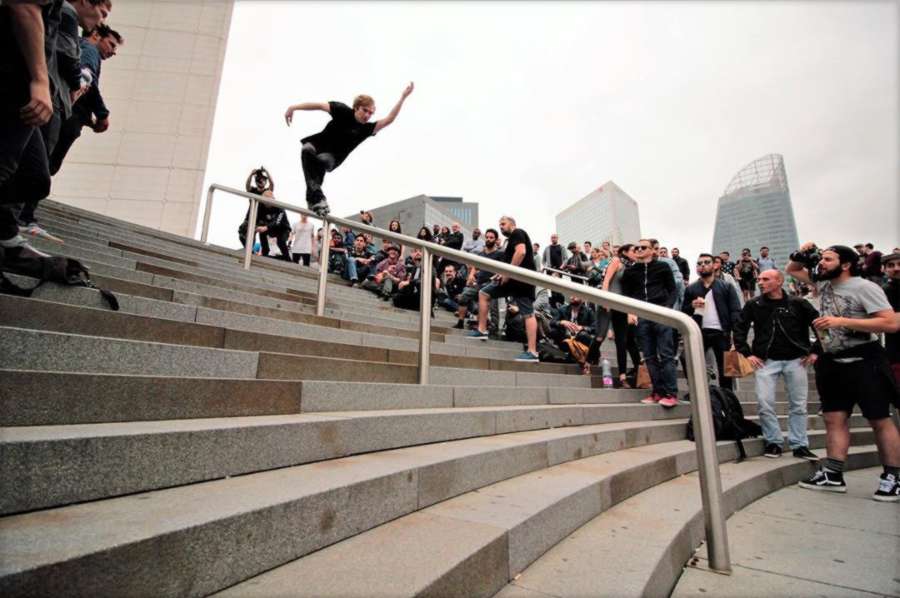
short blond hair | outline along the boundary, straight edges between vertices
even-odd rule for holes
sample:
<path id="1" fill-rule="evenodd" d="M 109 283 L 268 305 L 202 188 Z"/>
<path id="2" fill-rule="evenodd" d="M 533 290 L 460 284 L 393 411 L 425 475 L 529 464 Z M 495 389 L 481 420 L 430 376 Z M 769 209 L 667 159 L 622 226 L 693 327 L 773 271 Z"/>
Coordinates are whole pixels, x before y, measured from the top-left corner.
<path id="1" fill-rule="evenodd" d="M 373 106 L 375 102 L 372 97 L 364 94 L 359 94 L 354 100 L 352 107 L 354 111 L 362 106 Z"/>

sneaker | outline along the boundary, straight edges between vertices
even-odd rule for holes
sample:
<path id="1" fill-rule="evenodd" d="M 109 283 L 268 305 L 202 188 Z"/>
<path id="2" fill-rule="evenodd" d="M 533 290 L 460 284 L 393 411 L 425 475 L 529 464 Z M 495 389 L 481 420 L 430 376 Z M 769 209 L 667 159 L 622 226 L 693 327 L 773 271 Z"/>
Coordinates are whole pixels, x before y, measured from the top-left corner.
<path id="1" fill-rule="evenodd" d="M 793 449 L 793 456 L 797 458 L 815 462 L 819 461 L 819 457 L 810 451 L 808 447 L 804 446 L 801 446 Z"/>
<path id="2" fill-rule="evenodd" d="M 24 235 L 43 239 L 62 244 L 64 244 L 63 239 L 55 236 L 45 230 L 36 222 L 32 222 L 23 226 L 19 226 L 19 232 Z"/>
<path id="3" fill-rule="evenodd" d="M 880 478 L 879 488 L 873 495 L 874 500 L 882 502 L 900 502 L 900 481 L 893 474 L 883 473 Z"/>
<path id="4" fill-rule="evenodd" d="M 846 493 L 846 486 L 842 474 L 827 471 L 820 469 L 811 477 L 798 483 L 799 486 L 806 489 L 842 493 Z"/>
<path id="5" fill-rule="evenodd" d="M 656 394 L 654 393 L 649 396 L 641 400 L 641 404 L 657 404 L 661 398 Z"/>
<path id="6" fill-rule="evenodd" d="M 308 208 L 321 218 L 323 218 L 329 214 L 330 210 L 327 201 L 323 196 L 320 200 L 312 204 L 308 204 Z"/>
<path id="7" fill-rule="evenodd" d="M 452 327 L 455 329 L 464 329 L 464 320 L 460 319 L 459 319 L 455 325 Z"/>
<path id="8" fill-rule="evenodd" d="M 673 408 L 679 404 L 678 398 L 673 395 L 669 395 L 659 399 L 658 404 L 663 407 L 668 408 Z"/>
<path id="9" fill-rule="evenodd" d="M 488 340 L 489 336 L 488 332 L 482 332 L 476 329 L 477 330 L 470 331 L 466 336 L 466 338 L 473 339 L 478 339 L 484 341 Z"/>
<path id="10" fill-rule="evenodd" d="M 528 351 L 525 351 L 515 358 L 515 361 L 518 362 L 539 363 L 539 355 L 535 354 Z"/>
<path id="11" fill-rule="evenodd" d="M 768 458 L 778 458 L 782 456 L 782 447 L 776 444 L 770 443 L 765 445 L 764 451 L 763 455 Z M 796 450 L 795 455 L 796 457 Z"/>

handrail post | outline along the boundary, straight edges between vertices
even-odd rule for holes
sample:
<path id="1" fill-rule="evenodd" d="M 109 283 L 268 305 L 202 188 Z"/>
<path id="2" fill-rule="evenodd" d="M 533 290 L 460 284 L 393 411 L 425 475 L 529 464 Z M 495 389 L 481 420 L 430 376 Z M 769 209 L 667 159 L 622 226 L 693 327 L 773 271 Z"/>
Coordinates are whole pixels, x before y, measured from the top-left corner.
<path id="1" fill-rule="evenodd" d="M 317 300 L 316 315 L 321 317 L 325 315 L 327 281 L 330 247 L 330 236 L 331 238 L 330 224 L 327 218 L 323 218 L 323 228 L 322 247 L 319 253 L 319 276 L 317 294 Z"/>
<path id="2" fill-rule="evenodd" d="M 258 208 L 258 202 L 254 199 L 250 199 L 250 208 L 248 217 L 244 251 L 244 261 L 243 268 L 249 271 L 251 263 L 252 250 L 256 235 L 256 223 Z"/>
<path id="3" fill-rule="evenodd" d="M 210 185 L 209 189 L 208 189 L 202 224 L 201 235 L 200 241 L 203 243 L 207 243 L 208 237 L 208 231 L 210 222 L 213 200 L 213 196 L 215 189 L 215 185 Z"/>
<path id="4" fill-rule="evenodd" d="M 432 295 L 434 282 L 432 273 L 431 254 L 428 248 L 422 248 L 422 254 L 420 262 L 420 327 L 418 373 L 418 381 L 421 386 L 429 384 L 431 329 Z"/>
<path id="5" fill-rule="evenodd" d="M 731 566 L 721 480 L 718 464 L 718 456 L 710 403 L 709 391 L 706 381 L 705 360 L 701 332 L 698 326 L 691 321 L 692 326 L 686 326 L 682 331 L 684 342 L 688 380 L 695 434 L 700 489 L 706 535 L 708 560 L 710 568 L 718 573 L 731 574 Z"/>

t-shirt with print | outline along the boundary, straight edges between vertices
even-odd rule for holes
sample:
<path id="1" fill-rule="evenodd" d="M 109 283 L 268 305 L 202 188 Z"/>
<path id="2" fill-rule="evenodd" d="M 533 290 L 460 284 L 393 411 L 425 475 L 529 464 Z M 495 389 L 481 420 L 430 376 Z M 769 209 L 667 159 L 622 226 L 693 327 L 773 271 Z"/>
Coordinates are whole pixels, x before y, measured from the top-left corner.
<path id="1" fill-rule="evenodd" d="M 376 122 L 359 123 L 356 119 L 352 108 L 340 102 L 330 101 L 329 105 L 331 120 L 321 132 L 301 139 L 301 143 L 311 143 L 316 149 L 317 153 L 331 153 L 335 159 L 335 168 L 340 165 L 353 150 L 363 141 L 370 136 L 373 136 Z"/>
<path id="2" fill-rule="evenodd" d="M 526 231 L 517 227 L 508 237 L 503 261 L 510 264 L 516 248 L 520 243 L 525 245 L 525 255 L 522 262 L 517 266 L 534 271 L 535 269 L 533 250 L 533 246 Z M 506 285 L 509 295 L 515 297 L 534 297 L 535 288 L 534 285 L 510 279 Z"/>
<path id="3" fill-rule="evenodd" d="M 870 315 L 883 310 L 891 310 L 891 306 L 882 288 L 874 283 L 859 277 L 853 277 L 837 285 L 831 280 L 816 282 L 820 303 L 820 312 L 822 316 L 831 316 L 855 319 L 865 319 Z M 822 340 L 823 349 L 829 353 L 834 353 L 877 340 L 876 336 L 872 333 L 857 331 L 842 327 L 829 329 Z"/>

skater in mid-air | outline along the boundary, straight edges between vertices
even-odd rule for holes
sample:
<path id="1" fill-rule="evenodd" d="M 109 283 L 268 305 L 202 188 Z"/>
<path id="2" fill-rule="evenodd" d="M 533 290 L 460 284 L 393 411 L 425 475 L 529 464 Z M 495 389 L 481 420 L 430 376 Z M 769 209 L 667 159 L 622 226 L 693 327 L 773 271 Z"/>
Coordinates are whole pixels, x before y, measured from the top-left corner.
<path id="1" fill-rule="evenodd" d="M 373 122 L 369 122 L 375 111 L 375 102 L 370 96 L 360 95 L 355 98 L 352 108 L 338 101 L 301 103 L 290 106 L 285 113 L 285 119 L 288 126 L 292 123 L 293 113 L 298 110 L 320 110 L 331 114 L 331 119 L 322 131 L 302 139 L 301 161 L 307 188 L 306 198 L 309 208 L 322 218 L 329 213 L 328 203 L 322 189 L 325 173 L 336 169 L 356 147 L 367 138 L 376 134 L 396 119 L 406 98 L 412 93 L 414 86 L 412 81 L 404 90 L 399 100 L 385 118 Z"/>

